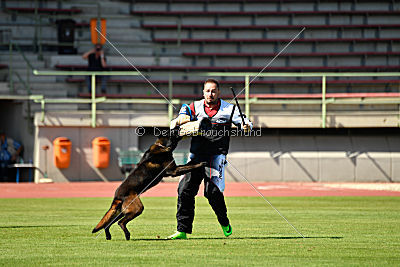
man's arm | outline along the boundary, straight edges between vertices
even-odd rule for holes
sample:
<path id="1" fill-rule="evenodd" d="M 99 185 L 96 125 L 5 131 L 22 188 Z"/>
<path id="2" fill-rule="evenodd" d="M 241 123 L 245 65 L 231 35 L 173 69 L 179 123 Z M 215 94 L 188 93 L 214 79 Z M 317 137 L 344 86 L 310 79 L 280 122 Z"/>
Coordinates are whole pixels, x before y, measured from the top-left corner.
<path id="1" fill-rule="evenodd" d="M 180 109 L 178 117 L 171 121 L 170 125 L 170 129 L 172 129 L 176 127 L 186 123 L 192 120 L 194 120 L 193 108 L 193 103 L 191 103 L 189 107 L 186 105 L 182 105 L 181 109 Z"/>
<path id="2" fill-rule="evenodd" d="M 253 125 L 251 121 L 244 115 L 243 114 L 244 118 L 245 125 L 241 125 L 243 124 L 242 121 L 238 107 L 234 106 L 234 112 L 232 118 L 232 123 L 244 130 L 251 130 L 253 127 Z"/>
<path id="3" fill-rule="evenodd" d="M 82 55 L 82 58 L 86 60 L 88 59 L 89 55 L 95 52 L 95 49 L 92 49 L 88 51 Z"/>
<path id="4" fill-rule="evenodd" d="M 107 66 L 105 57 L 104 52 L 102 49 L 100 52 L 101 63 L 103 68 L 106 68 Z"/>

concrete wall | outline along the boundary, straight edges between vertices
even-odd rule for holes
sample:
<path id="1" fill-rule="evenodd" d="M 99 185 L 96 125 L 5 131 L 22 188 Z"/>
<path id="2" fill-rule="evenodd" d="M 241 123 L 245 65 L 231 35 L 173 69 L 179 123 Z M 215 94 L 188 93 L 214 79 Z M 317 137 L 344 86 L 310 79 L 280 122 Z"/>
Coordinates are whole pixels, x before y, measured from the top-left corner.
<path id="1" fill-rule="evenodd" d="M 400 174 L 398 166 L 400 155 L 400 136 L 395 134 L 367 135 L 358 133 L 347 135 L 326 135 L 322 134 L 312 135 L 307 134 L 291 135 L 265 135 L 261 137 L 239 138 L 231 138 L 231 149 L 228 159 L 247 179 L 254 181 L 289 181 L 320 182 L 400 182 Z M 227 170 L 228 180 L 243 181 L 242 177 L 233 168 L 228 166 Z"/>
<path id="2" fill-rule="evenodd" d="M 314 135 L 304 134 L 292 135 L 280 134 L 274 135 L 264 134 L 259 137 L 231 137 L 229 160 L 225 175 L 228 181 L 244 182 L 242 175 L 251 181 L 290 181 L 313 182 L 400 182 L 400 136 L 395 134 L 373 135 L 328 135 L 318 134 Z M 153 136 L 147 135 L 139 138 L 139 149 L 146 149 L 154 140 Z M 191 140 L 187 139 L 180 142 L 177 149 L 189 149 Z"/>
<path id="3" fill-rule="evenodd" d="M 167 114 L 154 112 L 150 113 L 121 112 L 115 111 L 104 112 L 98 111 L 96 121 L 97 128 L 90 127 L 91 123 L 91 116 L 89 112 L 69 111 L 67 112 L 47 112 L 42 122 L 41 117 L 41 113 L 36 113 L 34 121 L 35 126 L 34 149 L 34 163 L 43 172 L 47 172 L 49 178 L 56 182 L 79 181 L 105 181 L 122 180 L 123 176 L 118 165 L 118 152 L 121 150 L 137 150 L 139 145 L 139 136 L 135 133 L 135 129 L 139 126 L 143 127 L 165 125 L 169 122 Z M 54 166 L 53 159 L 53 140 L 58 137 L 68 137 L 72 143 L 71 158 L 70 166 L 65 169 L 59 169 Z M 92 140 L 100 136 L 106 137 L 111 141 L 110 164 L 108 168 L 102 169 L 95 168 L 93 164 L 93 159 Z M 36 171 L 35 176 L 36 181 L 44 177 L 43 173 Z M 50 146 L 48 151 L 43 150 L 43 146 Z"/>
<path id="4" fill-rule="evenodd" d="M 123 150 L 136 150 L 138 146 L 138 140 L 136 135 L 132 133 L 132 128 L 113 127 L 101 128 L 77 127 L 38 127 L 36 135 L 36 143 L 37 147 L 35 160 L 35 164 L 43 171 L 47 170 L 48 176 L 56 182 L 77 181 L 107 181 L 120 180 L 124 178 L 118 166 L 118 151 Z M 93 166 L 93 157 L 92 140 L 100 136 L 106 137 L 111 141 L 110 160 L 109 168 L 99 169 Z M 61 136 L 69 138 L 72 143 L 71 154 L 71 159 L 70 166 L 65 169 L 59 169 L 54 166 L 53 145 L 54 139 Z M 47 152 L 41 148 L 44 146 L 50 146 Z M 47 153 L 47 164 L 45 158 Z"/>
<path id="5" fill-rule="evenodd" d="M 90 115 L 87 113 L 71 112 L 69 113 L 47 114 L 44 121 L 40 120 L 41 113 L 37 113 L 35 117 L 35 149 L 34 153 L 35 163 L 43 172 L 47 171 L 48 177 L 52 179 L 56 182 L 77 181 L 105 181 L 120 180 L 124 177 L 118 166 L 118 152 L 121 150 L 136 150 L 138 147 L 138 137 L 134 131 L 137 119 L 140 119 L 140 115 L 137 117 L 132 114 L 116 114 L 112 112 L 105 114 L 99 114 L 97 122 L 98 128 L 90 128 Z M 106 137 L 111 141 L 110 162 L 109 168 L 99 169 L 93 166 L 93 160 L 92 139 L 100 136 Z M 59 169 L 54 166 L 53 159 L 53 140 L 58 137 L 68 137 L 72 143 L 70 167 L 64 169 Z M 37 171 L 35 174 L 36 181 L 44 176 Z M 48 151 L 43 150 L 43 146 L 50 146 Z M 160 114 L 155 114 L 156 122 Z"/>

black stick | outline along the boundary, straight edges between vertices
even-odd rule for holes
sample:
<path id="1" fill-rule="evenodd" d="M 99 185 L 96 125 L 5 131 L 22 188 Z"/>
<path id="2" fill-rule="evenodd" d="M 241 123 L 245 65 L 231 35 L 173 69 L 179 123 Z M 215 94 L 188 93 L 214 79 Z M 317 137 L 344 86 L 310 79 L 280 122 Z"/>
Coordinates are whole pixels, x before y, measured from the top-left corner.
<path id="1" fill-rule="evenodd" d="M 244 117 L 243 115 L 240 107 L 235 93 L 233 87 L 230 87 L 231 90 L 233 94 L 234 98 L 236 102 L 236 106 L 237 105 L 242 121 L 244 127 L 245 124 Z"/>

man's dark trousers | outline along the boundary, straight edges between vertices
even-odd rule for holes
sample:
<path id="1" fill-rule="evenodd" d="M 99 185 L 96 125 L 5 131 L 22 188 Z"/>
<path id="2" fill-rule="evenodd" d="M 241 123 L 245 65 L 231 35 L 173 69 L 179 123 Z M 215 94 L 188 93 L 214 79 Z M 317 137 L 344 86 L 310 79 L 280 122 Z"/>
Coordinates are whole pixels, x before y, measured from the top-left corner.
<path id="1" fill-rule="evenodd" d="M 195 197 L 198 192 L 200 184 L 204 179 L 204 194 L 215 213 L 220 224 L 224 226 L 229 225 L 229 220 L 227 216 L 227 209 L 225 203 L 223 194 L 215 184 L 211 180 L 209 167 L 203 167 L 186 174 L 179 184 L 178 191 L 178 196 L 177 213 L 176 215 L 178 224 L 177 227 L 177 231 L 188 233 L 192 233 L 192 226 L 194 218 L 195 202 Z M 195 162 L 202 162 L 197 160 L 193 159 L 191 160 Z"/>

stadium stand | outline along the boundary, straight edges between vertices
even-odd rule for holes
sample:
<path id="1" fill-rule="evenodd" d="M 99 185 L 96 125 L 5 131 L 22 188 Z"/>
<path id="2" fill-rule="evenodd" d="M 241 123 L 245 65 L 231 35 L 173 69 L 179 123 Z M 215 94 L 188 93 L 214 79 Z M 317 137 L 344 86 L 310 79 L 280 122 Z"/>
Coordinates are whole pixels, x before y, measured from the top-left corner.
<path id="1" fill-rule="evenodd" d="M 81 10 L 79 9 L 71 9 L 51 8 L 40 8 L 34 9 L 36 8 L 18 7 L 9 7 L 5 8 L 6 13 L 7 12 L 26 13 L 34 13 L 36 12 L 42 14 L 42 13 L 49 14 L 72 14 L 81 13 Z"/>
<path id="2" fill-rule="evenodd" d="M 323 1 L 302 1 L 302 5 L 295 1 L 190 1 L 185 4 L 181 1 L 142 1 L 126 2 L 117 7 L 111 7 L 113 1 L 105 1 L 102 12 L 109 17 L 108 24 L 110 38 L 124 49 L 125 54 L 139 60 L 137 66 L 139 70 L 145 71 L 148 78 L 156 83 L 165 84 L 166 75 L 152 75 L 152 72 L 182 71 L 186 74 L 178 78 L 173 83 L 185 87 L 189 95 L 197 91 L 194 79 L 189 77 L 191 72 L 203 71 L 244 72 L 259 72 L 265 64 L 276 55 L 301 27 L 306 27 L 294 46 L 290 47 L 269 67 L 270 71 L 298 72 L 321 71 L 333 72 L 354 71 L 369 72 L 398 70 L 399 60 L 399 26 L 397 5 L 391 1 L 360 3 L 352 1 Z M 66 70 L 84 70 L 85 62 L 76 65 L 77 57 L 58 56 L 53 53 L 58 47 L 56 20 L 58 15 L 67 15 L 76 21 L 76 36 L 75 41 L 78 55 L 90 47 L 90 36 L 88 30 L 88 21 L 97 15 L 96 3 L 90 6 L 74 1 L 40 1 L 37 11 L 49 16 L 42 21 L 41 49 L 46 53 L 43 67 Z M 18 3 L 5 1 L 3 10 L 5 17 L 1 25 L 12 25 L 13 39 L 28 53 L 39 48 L 31 42 L 35 37 L 35 29 L 32 25 L 33 18 L 24 12 L 36 11 L 32 3 Z M 136 78 L 126 77 L 115 77 L 109 80 L 110 94 L 134 95 L 139 83 Z M 48 82 L 58 82 L 68 89 L 63 95 L 78 95 L 82 90 L 82 77 L 69 77 L 65 79 L 45 77 L 31 77 L 32 81 L 49 79 Z M 118 59 L 119 55 L 109 47 L 109 70 L 133 70 L 129 64 Z M 130 38 L 126 37 L 121 30 L 121 22 L 128 23 L 132 33 Z M 347 87 L 360 85 L 364 81 L 357 82 L 359 78 L 352 78 Z M 285 87 L 285 83 L 276 82 L 274 92 L 279 92 L 279 85 Z M 264 83 L 263 79 L 257 79 L 254 83 L 257 88 Z M 308 83 L 304 78 L 296 79 L 297 84 Z M 388 83 L 384 90 L 397 90 Z M 49 95 L 54 94 L 54 90 L 49 90 Z M 305 93 L 309 93 L 309 88 L 305 88 Z M 217 77 L 225 81 L 226 77 Z M 42 89 L 47 87 L 37 84 Z M 137 48 L 129 44 L 133 42 Z M 240 84 L 234 81 L 230 84 Z M 34 92 L 36 86 L 31 86 Z M 394 81 L 395 79 L 381 79 Z"/>

